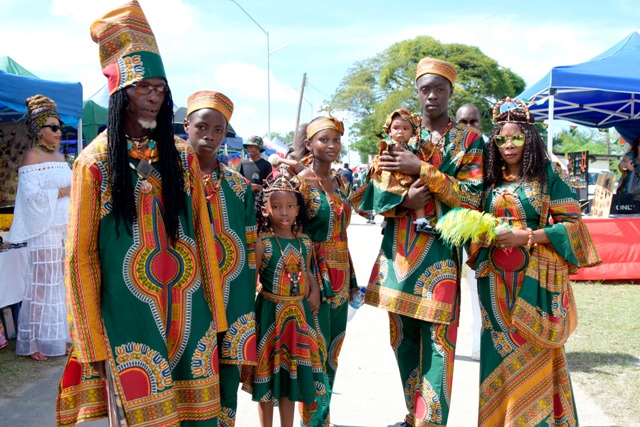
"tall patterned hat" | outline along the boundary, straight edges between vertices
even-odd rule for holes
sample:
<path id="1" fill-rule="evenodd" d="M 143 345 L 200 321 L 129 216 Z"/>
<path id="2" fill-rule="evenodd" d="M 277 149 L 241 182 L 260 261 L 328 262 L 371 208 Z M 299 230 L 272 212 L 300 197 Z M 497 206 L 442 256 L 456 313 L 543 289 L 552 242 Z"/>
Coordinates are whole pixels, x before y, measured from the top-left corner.
<path id="1" fill-rule="evenodd" d="M 198 91 L 189 96 L 187 100 L 187 116 L 196 111 L 205 108 L 217 110 L 226 118 L 227 122 L 230 122 L 234 107 L 232 101 L 222 93 L 213 91 Z"/>
<path id="2" fill-rule="evenodd" d="M 102 16 L 92 23 L 90 30 L 92 40 L 98 44 L 101 64 L 103 73 L 108 79 L 108 86 L 110 95 L 121 89 L 145 79 L 161 77 L 167 79 L 154 34 L 137 0 L 134 0 Z"/>
<path id="3" fill-rule="evenodd" d="M 450 63 L 439 59 L 428 57 L 421 59 L 417 67 L 416 74 L 416 81 L 423 75 L 428 74 L 434 74 L 439 75 L 447 79 L 451 84 L 453 86 L 457 76 L 457 73 L 454 66 Z"/>

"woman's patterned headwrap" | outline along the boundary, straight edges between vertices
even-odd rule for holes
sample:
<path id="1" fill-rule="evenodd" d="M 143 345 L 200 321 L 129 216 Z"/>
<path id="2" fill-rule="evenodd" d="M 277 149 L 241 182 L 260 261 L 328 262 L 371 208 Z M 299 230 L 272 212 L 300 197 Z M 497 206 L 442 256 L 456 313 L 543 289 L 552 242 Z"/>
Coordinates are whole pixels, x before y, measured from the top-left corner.
<path id="1" fill-rule="evenodd" d="M 41 126 L 44 126 L 49 117 L 55 117 L 62 124 L 60 117 L 57 112 L 57 107 L 54 101 L 42 95 L 38 94 L 27 99 L 25 103 L 28 109 L 28 116 L 26 122 L 27 127 L 32 137 L 38 138 Z"/>
<path id="2" fill-rule="evenodd" d="M 162 78 L 167 79 L 154 34 L 139 3 L 134 0 L 102 16 L 92 23 L 90 30 L 91 37 L 99 46 L 100 59 L 103 73 L 108 79 L 108 86 L 110 95 L 121 89 L 146 79 L 153 78 Z"/>
<path id="3" fill-rule="evenodd" d="M 394 116 L 398 115 L 404 120 L 408 121 L 413 126 L 414 132 L 420 127 L 421 123 L 421 118 L 418 114 L 413 114 L 405 107 L 393 111 L 388 117 L 382 129 L 388 134 L 389 133 L 391 124 Z"/>
<path id="4" fill-rule="evenodd" d="M 307 139 L 311 139 L 314 135 L 320 131 L 327 129 L 332 129 L 337 131 L 340 135 L 344 135 L 344 127 L 343 122 L 331 116 L 327 117 L 318 117 L 312 120 L 307 126 L 306 131 Z"/>

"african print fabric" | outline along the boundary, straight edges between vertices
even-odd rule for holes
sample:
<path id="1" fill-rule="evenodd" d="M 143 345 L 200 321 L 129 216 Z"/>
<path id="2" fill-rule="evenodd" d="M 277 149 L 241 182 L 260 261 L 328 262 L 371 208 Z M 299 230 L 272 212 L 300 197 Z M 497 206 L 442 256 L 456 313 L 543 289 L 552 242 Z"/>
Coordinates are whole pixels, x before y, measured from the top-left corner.
<path id="1" fill-rule="evenodd" d="M 402 382 L 405 391 L 408 423 L 415 426 L 437 426 L 446 425 L 448 417 L 459 312 L 460 254 L 450 248 L 438 237 L 431 234 L 415 232 L 415 213 L 399 207 L 399 197 L 396 204 L 383 213 L 387 221 L 380 251 L 369 280 L 365 300 L 367 304 L 389 311 L 391 322 L 391 344 L 396 354 Z M 454 207 L 478 208 L 482 174 L 482 151 L 484 142 L 480 134 L 473 129 L 454 125 L 437 144 L 430 143 L 430 130 L 423 128 L 421 133 L 426 139 L 420 142 L 421 158 L 429 160 L 423 163 L 419 179 L 427 186 L 433 195 L 432 201 L 425 206 L 425 217 L 433 227 L 437 220 Z M 358 196 L 351 199 L 359 204 Z"/>
<path id="2" fill-rule="evenodd" d="M 258 295 L 255 309 L 258 328 L 258 363 L 253 369 L 252 379 L 245 383 L 245 389 L 251 392 L 254 401 L 267 402 L 286 397 L 292 401 L 313 402 L 317 395 L 326 394 L 321 358 L 316 335 L 312 322 L 313 318 L 305 294 L 308 286 L 306 260 L 312 249 L 310 239 L 305 235 L 300 235 L 298 239 L 277 238 L 271 233 L 260 234 L 264 252 L 260 269 L 260 282 L 262 289 Z"/>
<path id="3" fill-rule="evenodd" d="M 477 255 L 478 286 L 483 325 L 481 340 L 481 373 L 479 426 L 523 426 L 538 427 L 579 425 L 563 345 L 577 324 L 577 311 L 568 275 L 579 266 L 592 266 L 600 262 L 580 214 L 578 199 L 569 186 L 566 174 L 549 163 L 547 173 L 547 184 L 542 188 L 539 180 L 499 185 L 483 193 L 483 209 L 515 228 L 544 228 L 551 243 L 538 245 L 529 251 L 523 246 L 505 250 L 494 247 L 481 249 Z M 553 219 L 552 226 L 547 223 L 548 217 Z"/>
<path id="4" fill-rule="evenodd" d="M 240 371 L 238 365 L 255 365 L 256 361 L 255 285 L 256 281 L 255 244 L 257 234 L 254 200 L 248 181 L 237 172 L 219 162 L 220 167 L 204 180 L 204 187 L 209 209 L 221 277 L 225 308 L 229 329 L 219 337 L 220 384 L 222 411 L 219 421 L 220 427 L 232 427 L 235 423 L 235 415 L 237 408 L 237 394 L 240 381 Z"/>
<path id="5" fill-rule="evenodd" d="M 374 158 L 368 173 L 367 179 L 369 183 L 365 189 L 358 207 L 359 211 L 375 214 L 382 214 L 400 204 L 407 193 L 409 188 L 415 181 L 419 179 L 419 175 L 413 176 L 407 175 L 399 172 L 385 171 L 380 168 L 379 161 L 379 157 L 383 151 L 388 150 L 390 145 L 397 145 L 416 154 L 421 161 L 429 161 L 435 145 L 425 141 L 420 141 L 420 146 L 414 137 L 407 143 L 400 143 L 387 139 L 380 141 L 379 152 Z"/>
<path id="6" fill-rule="evenodd" d="M 305 228 L 305 232 L 312 238 L 314 249 L 313 267 L 317 275 L 323 300 L 316 318 L 316 330 L 319 336 L 324 366 L 330 391 L 332 389 L 338 366 L 338 358 L 346 333 L 348 308 L 349 290 L 357 287 L 353 265 L 348 248 L 347 229 L 351 219 L 351 206 L 344 188 L 341 184 L 333 193 L 327 194 L 321 189 L 311 187 L 308 181 L 301 179 L 301 190 L 310 218 L 309 224 Z M 309 419 L 309 412 L 317 411 L 313 421 L 302 425 L 321 426 L 330 422 L 330 394 L 311 405 L 304 405 L 301 411 L 303 420 Z"/>
<path id="7" fill-rule="evenodd" d="M 207 207 L 197 159 L 188 145 L 176 138 L 185 180 L 186 210 L 179 217 L 178 239 L 171 245 L 165 226 L 161 176 L 154 167 L 147 179 L 152 188 L 146 193 L 135 170 L 131 169 L 137 217 L 129 231 L 123 221 L 117 222 L 111 210 L 111 189 L 107 166 L 107 136 L 103 132 L 79 156 L 74 166 L 73 191 L 67 243 L 67 292 L 74 348 L 60 383 L 57 406 L 57 425 L 68 425 L 105 415 L 104 384 L 88 363 L 105 360 L 114 377 L 112 388 L 120 397 L 128 426 L 181 426 L 211 424 L 220 412 L 217 334 L 227 329 L 218 264 L 212 233 L 207 227 Z M 135 167 L 138 160 L 129 159 Z"/>

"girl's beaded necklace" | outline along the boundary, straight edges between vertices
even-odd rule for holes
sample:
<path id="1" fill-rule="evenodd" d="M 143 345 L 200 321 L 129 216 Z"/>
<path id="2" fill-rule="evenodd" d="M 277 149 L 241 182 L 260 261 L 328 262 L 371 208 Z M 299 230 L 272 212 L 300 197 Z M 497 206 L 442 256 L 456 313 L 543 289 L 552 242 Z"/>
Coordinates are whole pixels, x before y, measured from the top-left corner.
<path id="1" fill-rule="evenodd" d="M 302 271 L 301 266 L 300 259 L 298 259 L 296 268 L 292 269 L 286 268 L 286 273 L 288 278 L 290 282 L 291 290 L 292 295 L 296 296 L 300 296 L 300 282 Z M 280 251 L 281 257 L 284 253 L 281 245 L 278 237 L 273 231 L 273 235 Z M 300 241 L 299 236 L 294 232 L 295 239 L 296 239 L 301 256 L 303 255 L 302 249 L 302 245 Z"/>

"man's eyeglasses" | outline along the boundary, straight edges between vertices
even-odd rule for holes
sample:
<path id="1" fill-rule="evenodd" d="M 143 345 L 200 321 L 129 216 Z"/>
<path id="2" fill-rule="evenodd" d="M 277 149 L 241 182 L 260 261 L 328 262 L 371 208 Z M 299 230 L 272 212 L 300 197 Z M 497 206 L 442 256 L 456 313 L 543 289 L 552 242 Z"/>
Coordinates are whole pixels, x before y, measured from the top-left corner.
<path id="1" fill-rule="evenodd" d="M 56 125 L 44 125 L 40 127 L 42 128 L 46 128 L 45 127 L 49 128 L 55 133 L 59 131 L 62 131 L 62 126 Z"/>
<path id="2" fill-rule="evenodd" d="M 158 95 L 162 95 L 168 92 L 169 88 L 167 85 L 159 85 L 155 86 L 144 83 L 138 82 L 140 83 L 135 83 L 130 86 L 135 88 L 136 92 L 140 94 L 145 95 L 149 94 L 154 90 Z"/>
<path id="3" fill-rule="evenodd" d="M 507 141 L 511 141 L 514 146 L 518 147 L 522 147 L 525 143 L 526 139 L 524 134 L 518 134 L 508 137 L 499 135 L 494 137 L 494 141 L 497 146 L 501 148 L 506 145 Z"/>

